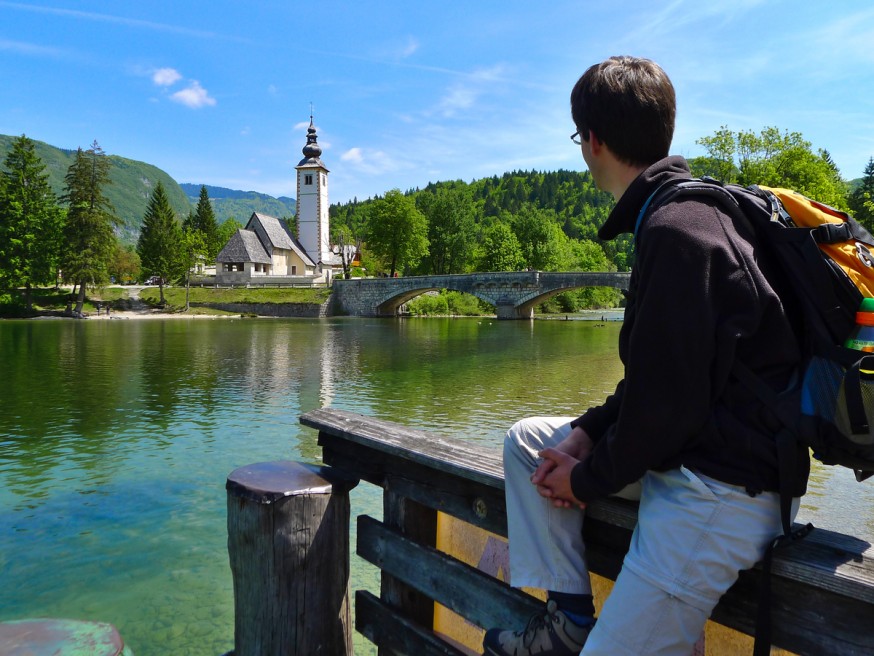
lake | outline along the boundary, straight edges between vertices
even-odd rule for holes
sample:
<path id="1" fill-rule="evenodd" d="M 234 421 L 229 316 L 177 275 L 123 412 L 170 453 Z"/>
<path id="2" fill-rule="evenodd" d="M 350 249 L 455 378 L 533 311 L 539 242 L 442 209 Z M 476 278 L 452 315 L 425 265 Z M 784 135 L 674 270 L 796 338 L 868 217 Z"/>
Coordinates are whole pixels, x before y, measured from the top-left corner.
<path id="1" fill-rule="evenodd" d="M 299 415 L 316 407 L 333 406 L 499 447 L 506 427 L 527 415 L 576 415 L 611 392 L 622 371 L 616 351 L 619 321 L 593 321 L 536 320 L 499 322 L 491 318 L 382 320 L 345 318 L 314 320 L 199 319 L 82 321 L 0 321 L 0 379 L 4 388 L 0 421 L 0 621 L 39 616 L 91 619 L 114 623 L 137 656 L 176 654 L 216 656 L 233 648 L 233 598 L 227 551 L 225 479 L 232 470 L 249 463 L 285 459 L 319 461 L 316 433 L 297 424 Z M 874 539 L 874 483 L 857 484 L 849 471 L 816 466 L 801 515 L 820 526 Z M 352 492 L 353 514 L 380 515 L 381 496 L 364 483 Z M 376 573 L 355 559 L 352 585 L 374 586 Z M 356 637 L 357 653 L 376 653 L 364 639 Z"/>

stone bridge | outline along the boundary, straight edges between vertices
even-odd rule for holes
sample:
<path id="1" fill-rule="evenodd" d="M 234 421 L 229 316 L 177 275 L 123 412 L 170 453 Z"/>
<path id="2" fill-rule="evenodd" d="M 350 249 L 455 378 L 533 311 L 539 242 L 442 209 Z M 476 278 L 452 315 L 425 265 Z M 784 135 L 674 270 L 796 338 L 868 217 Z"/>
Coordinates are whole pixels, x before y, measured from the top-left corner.
<path id="1" fill-rule="evenodd" d="M 445 289 L 468 293 L 495 306 L 497 319 L 519 319 L 532 318 L 534 307 L 555 294 L 575 288 L 597 286 L 627 289 L 630 274 L 611 272 L 553 272 L 525 271 L 406 277 L 394 278 L 334 279 L 332 289 L 333 313 L 357 316 L 396 316 L 401 305 L 426 291 Z"/>

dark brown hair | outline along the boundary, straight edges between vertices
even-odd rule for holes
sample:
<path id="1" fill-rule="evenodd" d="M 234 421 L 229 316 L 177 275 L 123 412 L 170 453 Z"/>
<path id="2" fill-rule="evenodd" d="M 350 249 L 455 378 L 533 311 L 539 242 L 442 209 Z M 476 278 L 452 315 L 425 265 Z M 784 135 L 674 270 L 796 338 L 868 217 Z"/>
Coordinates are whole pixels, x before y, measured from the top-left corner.
<path id="1" fill-rule="evenodd" d="M 676 108 L 675 90 L 667 75 L 659 65 L 647 59 L 617 55 L 590 67 L 578 80 L 571 93 L 571 109 L 573 120 L 583 139 L 589 140 L 589 129 L 622 161 L 629 164 L 647 166 L 667 156 L 673 136 Z"/>

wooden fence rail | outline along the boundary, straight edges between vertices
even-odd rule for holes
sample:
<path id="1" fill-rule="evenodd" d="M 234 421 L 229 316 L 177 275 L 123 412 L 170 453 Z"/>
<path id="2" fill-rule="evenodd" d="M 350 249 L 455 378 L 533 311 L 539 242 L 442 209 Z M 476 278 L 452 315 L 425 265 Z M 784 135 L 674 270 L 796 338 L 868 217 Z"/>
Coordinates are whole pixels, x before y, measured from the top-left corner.
<path id="1" fill-rule="evenodd" d="M 357 554 L 381 568 L 380 597 L 363 590 L 355 593 L 355 628 L 380 647 L 380 654 L 457 655 L 471 653 L 434 631 L 434 601 L 480 627 L 521 627 L 543 603 L 437 548 L 437 512 L 501 536 L 506 536 L 506 513 L 501 451 L 341 410 L 319 409 L 301 416 L 301 424 L 318 430 L 325 465 L 384 488 L 384 521 L 358 516 Z M 874 611 L 874 553 L 869 542 L 818 528 L 805 540 L 776 555 L 772 575 L 772 631 L 774 644 L 795 654 L 874 654 L 874 641 L 869 639 Z M 591 572 L 615 580 L 636 522 L 636 503 L 612 498 L 588 505 L 584 533 Z M 749 635 L 754 631 L 761 571 L 757 568 L 742 573 L 739 580 L 717 605 L 711 620 Z"/>

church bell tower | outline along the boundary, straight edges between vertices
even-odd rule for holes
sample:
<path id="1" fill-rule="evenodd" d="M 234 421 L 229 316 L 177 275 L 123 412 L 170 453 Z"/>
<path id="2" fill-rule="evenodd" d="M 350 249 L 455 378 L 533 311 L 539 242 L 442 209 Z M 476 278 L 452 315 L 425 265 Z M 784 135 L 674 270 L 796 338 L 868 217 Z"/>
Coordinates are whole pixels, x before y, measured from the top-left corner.
<path id="1" fill-rule="evenodd" d="M 329 237 L 328 170 L 320 159 L 322 150 L 317 141 L 316 129 L 311 115 L 307 135 L 307 142 L 302 151 L 304 157 L 296 167 L 297 173 L 297 187 L 296 208 L 298 231 L 298 240 L 314 263 L 328 266 L 332 260 Z"/>

